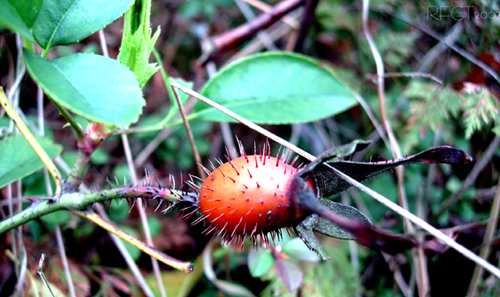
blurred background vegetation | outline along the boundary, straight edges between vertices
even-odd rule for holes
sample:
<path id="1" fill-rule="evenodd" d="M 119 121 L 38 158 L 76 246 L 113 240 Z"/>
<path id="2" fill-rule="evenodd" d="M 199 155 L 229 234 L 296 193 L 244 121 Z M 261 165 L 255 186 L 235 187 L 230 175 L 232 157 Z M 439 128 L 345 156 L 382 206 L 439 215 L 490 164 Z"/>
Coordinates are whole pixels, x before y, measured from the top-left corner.
<path id="1" fill-rule="evenodd" d="M 486 222 L 498 214 L 490 214 L 499 178 L 499 125 L 500 19 L 498 1 L 385 1 L 370 1 L 368 26 L 389 75 L 385 79 L 385 101 L 388 120 L 405 155 L 439 145 L 453 145 L 469 153 L 476 161 L 462 166 L 414 166 L 405 168 L 404 185 L 410 210 L 476 253 L 485 245 L 492 247 L 488 260 L 498 266 L 499 254 L 498 227 L 494 236 L 484 243 Z M 288 292 L 274 270 L 259 278 L 251 277 L 247 264 L 249 248 L 220 247 L 214 251 L 214 268 L 218 278 L 241 284 L 256 295 L 267 296 L 400 296 L 417 294 L 414 265 L 409 253 L 391 257 L 330 238 L 323 238 L 325 248 L 332 259 L 325 262 L 300 262 L 305 281 L 297 291 Z M 27 249 L 29 273 L 35 275 L 41 250 L 47 254 L 44 272 L 48 278 L 64 295 L 67 291 L 55 240 L 54 225 L 61 225 L 74 283 L 80 296 L 141 296 L 141 292 L 107 233 L 91 223 L 64 212 L 57 212 L 24 225 L 23 239 Z M 169 75 L 195 83 L 193 89 L 198 90 L 208 78 L 207 68 L 198 61 L 202 53 L 200 39 L 220 34 L 247 22 L 240 7 L 232 0 L 154 0 L 151 19 L 153 31 L 161 25 L 161 34 L 155 46 Z M 319 60 L 353 90 L 361 95 L 377 120 L 382 121 L 375 76 L 376 64 L 363 32 L 362 1 L 324 0 L 319 2 L 312 25 L 301 52 Z M 196 271 L 188 276 L 162 265 L 162 276 L 169 296 L 230 296 L 227 292 L 219 290 L 203 275 L 201 253 L 211 236 L 202 236 L 203 227 L 182 219 L 178 210 L 156 213 L 154 204 L 147 207 L 148 221 L 156 248 L 174 257 L 196 263 Z M 339 115 L 313 123 L 264 127 L 316 155 L 331 147 L 357 139 L 369 139 L 374 142 L 366 151 L 355 156 L 362 161 L 392 159 L 392 155 L 363 107 L 359 105 Z M 130 134 L 129 138 L 138 171 L 145 169 L 159 177 L 161 183 L 168 184 L 168 175 L 172 174 L 178 181 L 188 179 L 188 174 L 198 174 L 185 131 L 179 128 L 173 130 Z M 458 253 L 443 246 L 440 242 L 424 236 L 428 247 L 425 256 L 431 296 L 465 296 L 471 282 L 475 265 Z M 112 136 L 92 156 L 85 183 L 91 190 L 107 187 L 105 179 L 117 177 L 121 181 L 129 175 L 119 136 Z M 403 219 L 366 195 L 352 189 L 334 199 L 354 205 L 371 217 L 377 225 L 403 233 Z M 163 120 L 169 109 L 168 92 L 158 71 L 143 89 L 147 104 L 137 127 Z M 191 124 L 198 149 L 205 163 L 224 156 L 224 144 L 220 124 L 196 121 Z M 71 130 L 62 128 L 64 121 L 49 101 L 43 111 L 46 121 L 46 135 L 64 146 L 63 158 L 69 165 L 75 162 L 77 148 Z M 0 85 L 9 87 L 12 83 L 17 52 L 15 34 L 1 28 L 0 35 Z M 110 219 L 123 229 L 140 237 L 142 233 L 137 211 L 126 203 L 113 202 L 108 206 Z M 16 283 L 15 264 L 2 252 L 0 258 L 0 296 L 10 296 Z M 100 53 L 98 34 L 94 34 L 76 45 L 56 47 L 49 55 L 50 59 L 78 52 Z M 388 172 L 365 184 L 384 196 L 397 202 L 397 180 L 394 173 Z M 29 77 L 24 77 L 20 103 L 29 120 L 36 116 L 36 86 Z M 104 29 L 111 58 L 117 57 L 124 20 L 119 19 Z M 22 179 L 23 197 L 46 194 L 43 174 L 37 173 Z M 253 142 L 263 143 L 266 138 L 241 125 L 231 124 L 232 133 L 240 139 L 248 150 L 253 150 Z M 476 284 L 479 296 L 498 296 L 500 289 L 498 280 L 486 273 Z M 150 258 L 133 247 L 127 247 L 155 291 Z M 252 38 L 238 47 L 224 52 L 215 60 L 215 67 L 220 68 L 256 40 Z M 287 50 L 295 31 L 287 27 L 286 33 L 267 46 L 274 50 Z M 2 251 L 11 246 L 11 233 L 1 234 Z M 279 21 L 267 30 L 270 35 L 288 25 Z M 300 22 L 301 11 L 294 11 L 288 16 Z M 0 126 L 9 126 L 7 116 L 0 117 Z M 247 9 L 257 16 L 263 12 L 247 5 Z M 272 6 L 278 1 L 264 1 Z M 483 66 L 493 71 L 493 77 Z"/>

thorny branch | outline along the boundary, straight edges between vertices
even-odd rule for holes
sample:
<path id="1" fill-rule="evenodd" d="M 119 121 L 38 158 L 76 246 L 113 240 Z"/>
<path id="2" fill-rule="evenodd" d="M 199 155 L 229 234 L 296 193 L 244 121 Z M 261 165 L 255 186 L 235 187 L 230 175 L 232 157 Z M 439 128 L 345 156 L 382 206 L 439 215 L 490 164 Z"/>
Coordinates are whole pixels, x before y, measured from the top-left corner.
<path id="1" fill-rule="evenodd" d="M 0 234 L 10 230 L 42 216 L 60 210 L 84 210 L 96 203 L 100 203 L 109 202 L 113 199 L 133 199 L 137 198 L 152 199 L 169 202 L 171 207 L 180 201 L 193 201 L 196 197 L 196 193 L 180 191 L 166 188 L 147 186 L 138 186 L 136 187 L 123 187 L 100 191 L 88 194 L 76 193 L 69 193 L 63 194 L 57 202 L 52 198 L 42 201 L 31 198 L 24 198 L 31 201 L 32 205 L 21 212 L 7 219 L 0 222 Z"/>

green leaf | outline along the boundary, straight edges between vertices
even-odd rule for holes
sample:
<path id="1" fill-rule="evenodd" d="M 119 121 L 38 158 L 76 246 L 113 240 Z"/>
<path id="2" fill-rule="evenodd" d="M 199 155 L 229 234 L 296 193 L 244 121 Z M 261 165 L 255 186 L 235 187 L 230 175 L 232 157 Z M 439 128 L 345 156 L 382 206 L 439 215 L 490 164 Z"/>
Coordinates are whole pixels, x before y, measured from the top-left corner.
<path id="1" fill-rule="evenodd" d="M 160 220 L 156 217 L 148 217 L 147 220 L 148 225 L 150 232 L 152 238 L 156 237 L 160 235 L 162 230 L 162 224 Z"/>
<path id="2" fill-rule="evenodd" d="M 327 262 L 316 265 L 303 265 L 304 277 L 304 282 L 300 289 L 300 296 L 322 296 L 335 297 L 358 296 L 365 296 L 363 288 L 361 284 L 361 274 L 368 270 L 368 264 L 358 269 L 353 267 L 351 262 L 349 246 L 346 242 L 343 241 L 330 244 L 324 246 L 331 258 Z M 383 295 L 374 290 L 373 296 L 382 297 L 391 297 L 402 296 L 390 290 L 391 294 Z M 360 251 L 360 258 L 366 259 L 365 251 Z M 297 296 L 298 294 L 289 296 Z"/>
<path id="3" fill-rule="evenodd" d="M 97 227 L 97 225 L 93 224 L 79 224 L 77 228 L 74 228 L 72 233 L 74 238 L 89 237 L 93 235 Z M 35 221 L 31 221 L 30 223 L 33 222 L 37 222 Z"/>
<path id="4" fill-rule="evenodd" d="M 289 291 L 293 291 L 298 289 L 302 284 L 303 278 L 303 274 L 298 265 L 278 256 L 276 259 L 276 270 L 280 278 Z"/>
<path id="5" fill-rule="evenodd" d="M 140 87 L 134 75 L 128 68 L 117 61 L 103 56 L 91 54 L 77 54 L 49 61 L 45 60 L 29 50 L 24 50 L 24 56 L 28 71 L 34 79 L 51 99 L 76 114 L 90 120 L 108 125 L 126 128 L 131 124 L 137 121 L 145 104 Z"/>
<path id="6" fill-rule="evenodd" d="M 121 222 L 129 217 L 130 215 L 129 210 L 130 212 L 130 206 L 126 200 L 125 199 L 121 200 L 117 200 L 115 199 L 111 201 L 110 208 L 108 215 L 109 219 L 114 222 Z"/>
<path id="7" fill-rule="evenodd" d="M 316 262 L 320 260 L 320 258 L 315 252 L 311 251 L 301 239 L 297 237 L 298 238 L 294 238 L 283 245 L 283 252 L 287 255 L 299 260 L 312 262 Z"/>
<path id="8" fill-rule="evenodd" d="M 13 5 L 10 1 L 6 0 L 0 0 L 0 24 L 13 31 L 19 34 L 28 40 L 33 41 L 33 36 L 27 24 L 17 9 L 17 7 Z"/>
<path id="9" fill-rule="evenodd" d="M 33 27 L 33 34 L 36 40 L 41 47 L 47 50 L 57 45 L 66 45 L 75 43 L 103 28 L 121 16 L 131 5 L 135 1 L 131 0 L 117 0 L 113 1 L 99 0 L 44 0 L 39 16 Z"/>
<path id="10" fill-rule="evenodd" d="M 56 225 L 61 225 L 65 224 L 70 221 L 70 220 L 72 216 L 69 211 L 64 210 L 60 210 L 62 211 L 58 211 L 42 216 L 41 219 L 50 229 L 54 230 Z"/>
<path id="11" fill-rule="evenodd" d="M 121 239 L 120 239 L 123 243 L 125 247 L 129 253 L 131 257 L 134 261 L 137 261 L 139 258 L 142 252 L 140 250 L 129 243 L 124 241 Z M 133 229 L 127 226 L 123 225 L 118 225 L 118 227 L 124 231 L 132 236 L 137 238 L 137 232 Z"/>
<path id="12" fill-rule="evenodd" d="M 242 285 L 241 285 L 237 283 L 218 279 L 211 280 L 211 282 L 221 291 L 229 295 L 229 296 L 250 297 L 255 297 L 255 296 L 252 292 Z M 213 296 L 217 294 L 210 293 L 205 296 Z"/>
<path id="13" fill-rule="evenodd" d="M 8 0 L 10 3 L 16 10 L 28 28 L 32 27 L 38 16 L 43 2 L 43 0 Z"/>
<path id="14" fill-rule="evenodd" d="M 42 167 L 43 167 L 43 163 L 35 152 L 22 135 L 17 135 L 15 136 L 8 137 L 0 141 L 0 188 L 14 181 L 32 173 Z M 44 138 L 36 137 L 37 140 L 48 155 L 53 158 L 61 152 L 62 148 L 60 145 L 55 144 L 49 140 Z"/>
<path id="15" fill-rule="evenodd" d="M 37 171 L 23 178 L 23 187 L 25 187 L 22 194 L 26 197 L 47 195 L 48 190 L 44 175 L 42 171 Z M 55 182 L 50 178 L 50 183 L 53 190 L 55 187 Z"/>
<path id="16" fill-rule="evenodd" d="M 125 182 L 125 181 L 130 180 L 130 173 L 129 168 L 127 164 L 119 164 L 113 168 L 113 171 L 111 175 L 113 178 L 114 180 L 115 178 L 120 182 L 126 183 Z"/>
<path id="17" fill-rule="evenodd" d="M 145 37 L 141 26 L 134 34 L 126 39 L 123 39 L 119 54 L 117 59 L 123 64 L 129 67 L 135 74 L 141 86 L 144 86 L 151 76 L 160 68 L 157 63 L 149 63 L 149 58 L 153 47 L 160 33 L 159 27 L 150 41 L 149 36 Z"/>
<path id="18" fill-rule="evenodd" d="M 248 260 L 248 264 L 251 276 L 256 278 L 261 277 L 268 273 L 273 266 L 275 262 L 275 260 L 271 253 L 267 250 L 263 248 L 257 249 L 251 249 L 249 253 Z"/>
<path id="19" fill-rule="evenodd" d="M 160 67 L 157 63 L 149 63 L 149 59 L 152 51 L 161 31 L 159 27 L 151 37 L 151 26 L 150 21 L 151 5 L 151 1 L 137 1 L 126 13 L 124 19 L 124 25 L 122 41 L 120 48 L 120 52 L 117 58 L 120 62 L 130 68 L 136 76 L 141 86 L 144 86 L 149 79 Z"/>
<path id="20" fill-rule="evenodd" d="M 271 52 L 251 56 L 234 63 L 224 69 L 206 83 L 200 93 L 245 118 L 260 124 L 284 124 L 313 121 L 337 114 L 353 106 L 357 103 L 351 91 L 344 85 L 328 70 L 319 66 L 317 62 L 302 55 L 280 52 Z M 212 121 L 230 122 L 234 120 L 205 104 L 197 103 L 193 116 Z"/>
<path id="21" fill-rule="evenodd" d="M 99 147 L 93 152 L 90 158 L 91 163 L 97 165 L 104 165 L 108 163 L 109 163 L 110 157 L 108 153 L 101 147 Z"/>
<path id="22" fill-rule="evenodd" d="M 42 227 L 39 221 L 35 220 L 34 220 L 27 222 L 26 225 L 28 228 L 30 236 L 35 242 L 40 243 L 41 240 L 45 232 Z"/>

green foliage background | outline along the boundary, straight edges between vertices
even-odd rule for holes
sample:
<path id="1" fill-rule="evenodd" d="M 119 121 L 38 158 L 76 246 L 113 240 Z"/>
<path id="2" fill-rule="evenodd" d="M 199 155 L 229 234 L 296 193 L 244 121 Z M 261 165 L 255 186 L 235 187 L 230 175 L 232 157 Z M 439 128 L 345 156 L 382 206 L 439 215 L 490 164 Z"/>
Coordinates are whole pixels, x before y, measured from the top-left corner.
<path id="1" fill-rule="evenodd" d="M 152 1 L 151 14 L 128 10 L 124 27 L 122 17 L 134 1 L 40 1 L 0 0 L 0 83 L 8 92 L 14 85 L 15 78 L 24 76 L 23 62 L 31 79 L 21 79 L 16 107 L 33 131 L 37 132 L 36 85 L 40 86 L 48 97 L 43 106 L 46 139 L 41 142 L 51 156 L 60 155 L 70 167 L 75 163 L 78 148 L 73 134 L 57 108 L 64 107 L 74 116 L 75 123 L 85 128 L 88 120 L 104 123 L 110 130 L 127 129 L 137 169 L 152 171 L 164 185 L 171 173 L 178 182 L 198 173 L 186 133 L 182 127 L 169 82 L 175 80 L 230 108 L 234 103 L 227 98 L 243 98 L 242 108 L 236 110 L 280 136 L 295 141 L 299 146 L 316 155 L 331 147 L 357 139 L 370 139 L 374 142 L 365 152 L 353 156 L 359 161 L 377 161 L 393 158 L 365 109 L 355 102 L 354 94 L 359 94 L 377 120 L 381 121 L 379 98 L 373 78 L 376 68 L 372 53 L 362 31 L 361 1 L 320 0 L 302 55 L 282 53 L 263 54 L 244 59 L 228 67 L 223 65 L 249 43 L 243 44 L 224 53 L 214 62 L 220 71 L 211 79 L 197 59 L 201 56 L 200 38 L 220 34 L 247 22 L 232 0 Z M 499 97 L 500 45 L 500 23 L 498 2 L 472 1 L 468 18 L 447 17 L 456 3 L 449 1 L 371 1 L 368 26 L 389 76 L 385 78 L 385 100 L 388 120 L 405 155 L 439 145 L 451 145 L 467 151 L 475 160 L 481 159 L 500 134 Z M 401 296 L 401 288 L 383 255 L 359 247 L 355 249 L 345 242 L 322 238 L 331 260 L 324 262 L 291 262 L 303 272 L 303 284 L 298 291 L 288 292 L 275 269 L 275 258 L 269 257 L 263 268 L 252 277 L 252 262 L 248 263 L 248 249 L 220 248 L 214 252 L 215 271 L 218 277 L 262 296 Z M 470 173 L 475 163 L 465 166 L 416 166 L 405 169 L 404 184 L 410 210 L 438 228 L 446 230 L 460 242 L 476 252 L 480 248 L 499 176 L 499 152 L 495 146 L 477 175 Z M 84 292 L 98 296 L 138 295 L 140 290 L 107 235 L 94 225 L 60 211 L 25 224 L 22 235 L 29 254 L 38 257 L 37 250 L 47 251 L 52 259 L 45 271 L 53 287 L 66 291 L 58 256 L 53 250 L 54 226 L 61 225 L 76 285 Z M 181 259 L 196 262 L 199 273 L 191 277 L 162 268 L 162 276 L 171 296 L 212 296 L 218 292 L 211 281 L 203 278 L 199 255 L 209 238 L 199 235 L 203 231 L 179 218 L 179 212 L 154 212 L 155 204 L 147 207 L 150 230 L 158 248 Z M 38 170 L 43 164 L 28 161 L 35 157 L 24 142 L 18 150 L 19 136 L 14 135 L 11 124 L 2 111 L 0 119 L 0 181 L 3 212 L 8 213 L 7 184 L 22 177 L 20 197 L 47 198 L 46 177 Z M 438 248 L 426 250 L 431 296 L 465 296 L 475 267 L 464 258 Z M 212 109 L 183 95 L 181 101 L 193 108 L 191 127 L 205 166 L 226 154 L 218 121 L 228 121 Z M 118 177 L 120 184 L 130 176 L 119 136 L 112 136 L 92 155 L 84 181 L 89 189 L 106 188 L 106 177 Z M 403 220 L 366 195 L 351 190 L 333 199 L 355 205 L 378 225 L 396 232 L 404 232 Z M 111 221 L 139 237 L 142 232 L 137 213 L 126 203 L 114 202 L 108 206 Z M 365 184 L 393 201 L 397 201 L 397 181 L 394 174 L 387 173 Z M 248 151 L 265 141 L 261 135 L 233 122 L 229 126 Z M 415 271 L 410 254 L 395 259 L 402 278 L 409 284 L 414 284 Z M 500 289 L 492 277 L 487 276 L 477 284 L 480 296 L 497 296 Z M 149 258 L 128 246 L 130 253 L 144 271 L 151 272 Z M 103 28 L 111 58 L 100 56 L 98 31 Z M 14 287 L 1 277 L 0 294 L 11 294 Z M 12 234 L 2 234 L 2 250 L 11 249 Z M 429 7 L 442 7 L 441 19 L 429 18 Z M 280 50 L 284 50 L 290 37 L 290 32 L 273 44 Z M 498 264 L 500 249 L 493 245 L 489 260 Z M 1 267 L 16 267 L 11 260 L 1 258 Z M 29 272 L 36 269 L 37 261 L 29 261 Z M 154 276 L 146 277 L 156 293 Z M 498 17 L 481 17 L 481 12 L 492 13 Z M 25 208 L 31 206 L 27 200 L 18 204 Z M 455 203 L 445 203 L 459 193 Z M 431 239 L 424 238 L 429 244 L 439 245 Z M 156 60 L 152 57 L 153 46 L 157 51 Z M 269 97 L 280 103 L 271 106 Z M 82 252 L 83 245 L 93 247 Z M 492 242 L 499 238 L 496 230 Z M 274 155 L 279 149 L 272 145 Z"/>

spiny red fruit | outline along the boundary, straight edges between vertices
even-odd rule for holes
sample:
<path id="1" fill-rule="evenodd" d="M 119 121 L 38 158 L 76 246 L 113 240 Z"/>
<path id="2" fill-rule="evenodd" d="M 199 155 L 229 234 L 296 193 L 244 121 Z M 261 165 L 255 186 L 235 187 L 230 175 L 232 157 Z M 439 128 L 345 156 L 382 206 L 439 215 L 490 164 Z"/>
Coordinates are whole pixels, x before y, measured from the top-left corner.
<path id="1" fill-rule="evenodd" d="M 209 225 L 204 233 L 208 234 L 219 235 L 227 242 L 235 241 L 242 244 L 248 236 L 257 244 L 255 237 L 260 234 L 263 242 L 269 242 L 268 232 L 274 240 L 276 235 L 280 236 L 281 228 L 290 228 L 295 226 L 311 214 L 316 214 L 348 232 L 362 244 L 373 249 L 380 249 L 395 255 L 418 244 L 412 238 L 391 234 L 363 221 L 353 220 L 348 217 L 336 213 L 321 203 L 315 192 L 315 182 L 309 179 L 303 179 L 297 169 L 275 158 L 265 154 L 260 155 L 243 156 L 223 164 L 212 172 L 204 182 L 200 190 L 198 208 L 202 215 L 192 223 L 195 224 L 205 220 Z"/>
<path id="2" fill-rule="evenodd" d="M 271 232 L 274 237 L 280 228 L 293 226 L 299 218 L 295 218 L 294 207 L 287 195 L 289 184 L 297 172 L 297 169 L 276 158 L 266 155 L 251 155 L 237 158 L 223 164 L 212 172 L 202 185 L 199 196 L 199 209 L 202 215 L 197 221 L 206 220 L 210 225 L 206 233 L 214 232 L 214 235 L 221 235 L 226 242 L 236 240 L 243 242 L 247 236 L 263 235 Z M 267 241 L 267 236 L 263 236 L 263 240 Z"/>

